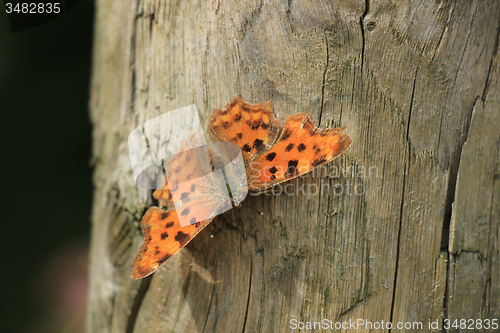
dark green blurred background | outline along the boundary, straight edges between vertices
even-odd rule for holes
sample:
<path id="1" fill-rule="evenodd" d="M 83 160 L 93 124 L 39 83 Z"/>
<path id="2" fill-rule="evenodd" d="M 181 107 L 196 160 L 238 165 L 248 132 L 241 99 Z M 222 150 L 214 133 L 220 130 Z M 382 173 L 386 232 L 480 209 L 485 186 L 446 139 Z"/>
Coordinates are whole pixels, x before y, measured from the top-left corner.
<path id="1" fill-rule="evenodd" d="M 89 0 L 82 0 L 75 8 L 61 17 L 42 25 L 16 33 L 11 32 L 4 5 L 0 3 L 0 107 L 2 118 L 2 148 L 3 210 L 7 215 L 2 218 L 1 241 L 2 273 L 1 301 L 4 308 L 1 315 L 0 332 L 81 332 L 86 288 L 87 251 L 89 239 L 92 190 L 90 158 L 91 144 L 91 129 L 88 113 L 89 88 L 94 4 Z"/>

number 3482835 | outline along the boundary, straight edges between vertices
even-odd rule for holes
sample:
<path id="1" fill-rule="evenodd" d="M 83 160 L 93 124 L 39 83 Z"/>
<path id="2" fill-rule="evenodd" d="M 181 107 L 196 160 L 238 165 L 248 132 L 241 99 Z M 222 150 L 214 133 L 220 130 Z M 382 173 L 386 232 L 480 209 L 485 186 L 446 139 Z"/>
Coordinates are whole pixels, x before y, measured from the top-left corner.
<path id="1" fill-rule="evenodd" d="M 49 14 L 54 13 L 56 14 L 61 12 L 60 3 L 20 3 L 14 4 L 10 3 L 6 3 L 6 13 L 8 14 L 12 13 L 35 14 Z"/>
<path id="2" fill-rule="evenodd" d="M 459 319 L 461 320 L 456 319 L 453 321 L 449 319 L 444 319 L 443 323 L 444 325 L 444 329 L 450 329 L 452 328 L 466 330 L 482 329 L 489 330 L 491 329 L 497 331 L 498 327 L 499 329 L 498 319 L 476 319 L 478 320 L 471 319 L 465 320 L 467 319 Z"/>

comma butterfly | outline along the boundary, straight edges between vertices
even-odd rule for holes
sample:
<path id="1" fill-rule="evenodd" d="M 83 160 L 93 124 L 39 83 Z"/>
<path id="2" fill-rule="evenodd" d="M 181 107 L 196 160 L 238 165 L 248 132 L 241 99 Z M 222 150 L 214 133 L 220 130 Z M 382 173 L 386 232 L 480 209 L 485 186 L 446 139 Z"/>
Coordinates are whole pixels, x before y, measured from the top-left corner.
<path id="1" fill-rule="evenodd" d="M 270 189 L 275 185 L 306 173 L 336 158 L 350 145 L 351 139 L 342 132 L 345 128 L 329 129 L 320 129 L 314 125 L 308 115 L 302 113 L 288 116 L 281 131 L 274 114 L 271 102 L 253 105 L 243 101 L 238 95 L 224 110 L 216 109 L 212 112 L 208 131 L 213 141 L 234 143 L 241 148 L 246 171 L 246 181 L 250 192 L 261 193 Z M 227 185 L 209 181 L 194 184 L 188 180 L 200 177 L 203 172 L 197 162 L 197 152 L 189 154 L 177 154 L 171 159 L 166 161 L 172 174 L 165 175 L 169 182 L 164 189 L 157 189 L 152 195 L 166 210 L 155 207 L 149 208 L 141 222 L 144 242 L 133 264 L 132 278 L 139 279 L 150 275 L 182 248 L 205 227 L 212 221 L 214 217 L 201 221 L 195 217 L 204 216 L 209 208 L 195 193 L 193 186 L 205 186 L 203 193 L 211 193 L 210 200 L 211 204 L 224 202 L 218 189 Z M 189 218 L 193 224 L 181 228 L 178 216 L 173 204 L 174 200 L 184 200 L 187 204 L 179 214 Z M 189 145 L 189 140 L 194 141 L 197 137 L 190 137 L 188 141 L 184 141 L 181 145 Z M 232 192 L 232 200 L 239 194 Z"/>

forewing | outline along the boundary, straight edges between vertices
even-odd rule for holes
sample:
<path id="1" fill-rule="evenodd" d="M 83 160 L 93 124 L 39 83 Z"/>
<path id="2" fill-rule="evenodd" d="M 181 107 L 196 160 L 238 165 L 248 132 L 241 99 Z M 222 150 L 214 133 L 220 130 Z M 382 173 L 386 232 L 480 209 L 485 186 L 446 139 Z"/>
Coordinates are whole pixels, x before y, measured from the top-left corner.
<path id="1" fill-rule="evenodd" d="M 341 154 L 350 144 L 352 140 L 347 135 L 342 132 L 345 128 L 329 129 L 321 129 L 316 127 L 307 114 L 295 114 L 286 119 L 283 131 L 274 145 L 268 150 L 259 155 L 252 161 L 247 169 L 247 177 L 249 190 L 254 192 L 263 191 L 275 185 L 306 173 L 322 165 L 331 161 Z"/>

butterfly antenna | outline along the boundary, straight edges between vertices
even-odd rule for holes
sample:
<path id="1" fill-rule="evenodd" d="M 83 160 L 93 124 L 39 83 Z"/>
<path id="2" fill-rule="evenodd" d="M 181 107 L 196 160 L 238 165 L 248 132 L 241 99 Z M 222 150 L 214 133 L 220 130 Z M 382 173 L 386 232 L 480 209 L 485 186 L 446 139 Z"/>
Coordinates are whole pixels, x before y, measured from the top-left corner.
<path id="1" fill-rule="evenodd" d="M 248 208 L 256 212 L 260 215 L 263 216 L 264 214 L 264 212 L 256 210 L 256 209 L 247 205 L 243 203 L 239 204 L 244 207 Z"/>

